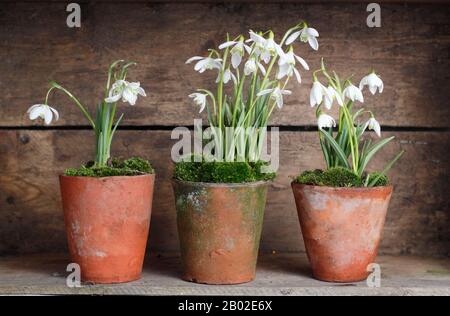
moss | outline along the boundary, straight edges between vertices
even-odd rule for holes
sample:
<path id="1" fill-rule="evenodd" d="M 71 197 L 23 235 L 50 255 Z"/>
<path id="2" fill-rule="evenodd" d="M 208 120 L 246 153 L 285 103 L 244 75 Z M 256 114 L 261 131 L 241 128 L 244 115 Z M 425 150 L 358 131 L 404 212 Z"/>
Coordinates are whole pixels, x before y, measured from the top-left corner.
<path id="1" fill-rule="evenodd" d="M 154 173 L 154 170 L 151 165 L 149 161 L 138 157 L 132 157 L 132 158 L 125 160 L 123 160 L 115 158 L 112 160 L 112 167 L 122 169 L 139 171 L 140 172 L 149 174 Z"/>
<path id="2" fill-rule="evenodd" d="M 107 166 L 101 166 L 103 167 L 95 166 L 94 162 L 89 162 L 79 168 L 70 168 L 65 170 L 65 176 L 70 176 L 103 177 L 118 176 L 133 176 L 145 174 L 150 174 L 155 172 L 150 163 L 150 162 L 141 158 L 134 157 L 126 160 L 115 158 L 110 161 Z"/>
<path id="3" fill-rule="evenodd" d="M 295 179 L 296 182 L 301 184 L 316 185 L 321 185 L 321 186 L 325 185 L 323 182 L 323 171 L 319 169 L 315 169 L 317 170 L 309 171 L 305 171 Z"/>
<path id="4" fill-rule="evenodd" d="M 351 171 L 347 169 L 339 167 L 331 168 L 325 171 L 320 170 L 308 171 L 303 172 L 300 176 L 297 177 L 296 182 L 303 184 L 316 185 L 320 186 L 343 187 L 359 187 L 363 185 L 361 179 Z"/>
<path id="5" fill-rule="evenodd" d="M 380 176 L 376 182 L 373 186 L 385 186 L 389 185 L 389 181 L 388 177 L 384 174 L 382 174 L 379 172 L 371 172 L 367 177 L 369 178 L 367 182 L 369 183 L 377 177 Z"/>
<path id="6" fill-rule="evenodd" d="M 332 168 L 324 171 L 318 169 L 311 171 L 305 171 L 294 180 L 298 183 L 303 184 L 322 186 L 341 187 L 360 187 L 364 186 L 364 181 L 350 170 L 340 167 Z M 377 181 L 374 186 L 385 186 L 389 184 L 388 176 L 382 175 Z M 369 181 L 381 174 L 378 172 L 374 172 L 369 175 Z M 363 180 L 367 179 L 364 175 Z"/>
<path id="7" fill-rule="evenodd" d="M 217 183 L 241 183 L 259 181 L 271 180 L 277 175 L 273 172 L 269 173 L 264 173 L 260 170 L 262 166 L 267 166 L 267 162 L 257 162 L 253 163 L 243 162 L 203 162 L 184 161 L 175 164 L 174 175 L 175 179 L 186 181 Z"/>
<path id="8" fill-rule="evenodd" d="M 340 167 L 332 168 L 324 172 L 325 184 L 326 182 L 329 186 L 340 187 L 359 187 L 363 185 L 361 178 L 348 169 Z"/>

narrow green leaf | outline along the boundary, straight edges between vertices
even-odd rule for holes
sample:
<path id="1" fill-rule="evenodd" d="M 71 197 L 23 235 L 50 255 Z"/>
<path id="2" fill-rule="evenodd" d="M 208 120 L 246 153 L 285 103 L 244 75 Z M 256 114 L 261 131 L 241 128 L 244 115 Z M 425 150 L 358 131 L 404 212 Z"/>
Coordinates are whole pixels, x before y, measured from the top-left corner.
<path id="1" fill-rule="evenodd" d="M 358 174 L 361 176 L 368 164 L 375 154 L 377 152 L 384 146 L 394 139 L 395 137 L 393 136 L 388 138 L 384 139 L 370 147 L 367 151 L 367 153 L 359 166 L 358 170 Z"/>
<path id="2" fill-rule="evenodd" d="M 388 163 L 382 172 L 367 185 L 365 185 L 371 187 L 375 185 L 382 175 L 385 175 L 392 167 L 401 157 L 404 153 L 406 151 L 402 150 L 398 155 Z M 368 176 L 366 180 L 366 184 L 368 182 L 369 176 Z"/>
<path id="3" fill-rule="evenodd" d="M 331 137 L 328 133 L 321 129 L 320 131 L 325 137 L 328 141 L 336 153 L 339 159 L 344 165 L 346 168 L 350 168 L 347 158 L 345 154 L 339 146 L 338 144 L 333 137 Z"/>

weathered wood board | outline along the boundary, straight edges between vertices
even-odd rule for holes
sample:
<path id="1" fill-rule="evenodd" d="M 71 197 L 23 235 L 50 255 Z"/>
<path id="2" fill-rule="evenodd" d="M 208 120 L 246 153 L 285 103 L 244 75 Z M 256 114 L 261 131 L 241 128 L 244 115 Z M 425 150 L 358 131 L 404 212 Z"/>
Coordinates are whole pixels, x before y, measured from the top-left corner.
<path id="1" fill-rule="evenodd" d="M 12 131 L 0 131 L 0 254 L 64 250 L 66 245 L 58 181 L 58 176 L 65 168 L 77 166 L 83 161 L 89 160 L 93 154 L 93 135 L 88 131 Z M 401 149 L 406 149 L 405 155 L 391 173 L 395 187 L 395 191 L 389 211 L 381 247 L 381 253 L 392 254 L 450 255 L 450 208 L 448 197 L 450 182 L 448 172 L 450 165 L 448 150 L 450 143 L 450 133 L 422 132 L 396 132 L 397 139 L 376 157 L 371 168 L 381 169 L 384 163 Z M 279 175 L 271 186 L 266 210 L 261 247 L 262 251 L 292 252 L 304 250 L 289 179 L 302 170 L 323 167 L 321 155 L 315 132 L 281 132 L 280 137 L 280 164 Z M 169 131 L 119 131 L 116 137 L 113 154 L 124 156 L 141 155 L 152 160 L 156 169 L 157 177 L 150 236 L 150 249 L 157 252 L 177 251 L 178 245 L 173 197 L 170 181 L 173 166 L 170 157 L 170 150 L 175 141 L 171 140 Z M 393 134 L 385 132 L 385 137 Z"/>
<path id="2" fill-rule="evenodd" d="M 359 80 L 372 66 L 381 74 L 386 86 L 384 94 L 373 97 L 367 95 L 367 106 L 375 111 L 382 124 L 390 126 L 415 127 L 450 127 L 449 91 L 447 87 L 449 82 L 450 8 L 448 4 L 423 5 L 417 4 L 382 4 L 382 27 L 370 29 L 366 25 L 366 3 L 228 3 L 176 3 L 125 2 L 115 3 L 98 2 L 82 5 L 82 29 L 71 29 L 66 26 L 66 2 L 41 3 L 19 2 L 2 3 L 0 7 L 0 84 L 2 91 L 0 98 L 0 126 L 27 126 L 32 124 L 24 114 L 30 105 L 43 101 L 48 80 L 54 79 L 69 87 L 92 110 L 101 97 L 105 79 L 105 69 L 112 60 L 123 58 L 138 61 L 140 65 L 132 71 L 132 79 L 140 80 L 149 95 L 134 107 L 124 106 L 127 125 L 190 125 L 198 110 L 186 96 L 199 87 L 211 87 L 207 80 L 215 76 L 195 74 L 192 65 L 183 64 L 188 57 L 205 53 L 205 49 L 221 44 L 227 32 L 233 35 L 246 32 L 251 28 L 257 30 L 272 28 L 278 35 L 303 18 L 320 31 L 320 50 L 316 53 L 305 44 L 297 50 L 316 70 L 322 55 L 330 65 L 341 73 L 349 75 L 354 73 Z M 303 83 L 300 87 L 293 84 L 289 87 L 294 93 L 288 100 L 283 111 L 277 113 L 272 122 L 278 125 L 315 125 L 315 117 L 308 104 L 311 73 L 303 72 Z M 51 97 L 51 103 L 56 105 L 62 116 L 59 125 L 75 125 L 86 124 L 78 110 L 62 95 Z"/>

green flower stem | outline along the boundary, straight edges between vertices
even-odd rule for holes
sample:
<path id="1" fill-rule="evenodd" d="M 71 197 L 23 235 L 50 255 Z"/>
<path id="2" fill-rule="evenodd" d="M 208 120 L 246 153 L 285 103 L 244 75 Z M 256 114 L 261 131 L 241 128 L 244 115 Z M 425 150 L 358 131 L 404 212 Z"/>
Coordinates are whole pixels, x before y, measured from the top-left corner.
<path id="1" fill-rule="evenodd" d="M 354 126 L 353 122 L 351 118 L 351 115 L 346 105 L 342 106 L 344 117 L 348 126 L 351 151 L 352 161 L 353 170 L 356 175 L 358 175 L 358 152 L 358 142 L 356 136 L 356 130 Z"/>
<path id="2" fill-rule="evenodd" d="M 220 72 L 220 80 L 218 86 L 217 96 L 218 110 L 218 116 L 219 114 L 218 121 L 218 127 L 222 129 L 222 121 L 223 91 L 223 78 L 225 70 L 228 55 L 229 51 L 229 47 L 227 47 L 224 54 L 222 68 Z M 229 40 L 229 36 L 227 36 L 227 40 Z"/>
<path id="3" fill-rule="evenodd" d="M 52 87 L 60 90 L 64 92 L 79 108 L 88 120 L 94 130 L 96 129 L 96 126 L 92 118 L 85 108 L 78 99 L 74 96 L 66 89 L 57 83 L 53 81 L 50 83 L 52 86 Z M 47 100 L 48 96 L 46 99 Z"/>

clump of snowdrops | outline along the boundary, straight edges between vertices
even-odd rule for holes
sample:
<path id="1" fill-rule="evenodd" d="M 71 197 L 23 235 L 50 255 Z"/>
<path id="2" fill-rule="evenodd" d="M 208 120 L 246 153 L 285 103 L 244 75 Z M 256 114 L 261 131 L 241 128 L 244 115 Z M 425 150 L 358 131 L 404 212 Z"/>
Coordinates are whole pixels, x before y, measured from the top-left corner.
<path id="1" fill-rule="evenodd" d="M 372 112 L 355 106 L 356 103 L 364 103 L 363 92 L 367 86 L 372 95 L 383 92 L 384 84 L 381 78 L 373 71 L 361 79 L 357 87 L 352 82 L 352 77 L 341 79 L 335 71 L 330 75 L 322 59 L 321 68 L 313 73 L 313 83 L 310 93 L 310 107 L 316 107 L 320 143 L 326 164 L 328 170 L 337 170 L 341 173 L 342 168 L 351 171 L 362 186 L 370 187 L 386 183 L 386 174 L 402 155 L 404 151 L 402 151 L 391 160 L 381 172 L 371 173 L 366 172 L 366 168 L 371 160 L 378 151 L 394 139 L 394 136 L 382 139 L 374 144 L 371 139 L 363 137 L 367 130 L 373 130 L 381 139 L 381 126 Z M 324 112 L 331 109 L 335 102 L 339 108 L 339 116 L 337 120 Z M 326 84 L 322 84 L 319 80 L 319 74 L 324 77 Z M 367 119 L 362 119 L 365 115 Z"/>
<path id="2" fill-rule="evenodd" d="M 281 109 L 285 102 L 285 97 L 292 93 L 286 89 L 289 80 L 294 77 L 298 84 L 302 83 L 299 68 L 310 70 L 307 62 L 294 51 L 294 42 L 307 42 L 316 51 L 319 45 L 317 39 L 319 35 L 315 29 L 302 22 L 289 29 L 278 42 L 273 31 L 257 32 L 250 30 L 248 36 L 240 35 L 231 38 L 228 34 L 225 42 L 219 45 L 217 49 L 209 49 L 206 56 L 196 56 L 189 59 L 185 63 L 191 63 L 195 62 L 194 69 L 200 73 L 211 71 L 218 73 L 215 82 L 217 86 L 216 90 L 199 89 L 189 96 L 200 108 L 200 113 L 206 109 L 209 123 L 209 134 L 213 144 L 210 155 L 205 155 L 203 159 L 211 159 L 216 161 L 239 162 L 255 162 L 260 160 L 270 116 L 276 108 Z"/>
<path id="3" fill-rule="evenodd" d="M 126 80 L 129 67 L 137 64 L 133 62 L 126 62 L 123 60 L 119 60 L 112 63 L 109 68 L 105 87 L 104 96 L 97 106 L 95 120 L 91 115 L 84 104 L 68 90 L 58 83 L 53 81 L 50 82 L 50 87 L 46 95 L 44 103 L 31 106 L 28 110 L 29 118 L 32 120 L 42 118 L 47 126 L 54 120 L 59 120 L 59 114 L 57 110 L 48 103 L 50 95 L 53 91 L 62 91 L 81 111 L 95 132 L 96 142 L 96 153 L 94 163 L 92 167 L 101 169 L 106 167 L 110 158 L 112 140 L 117 128 L 124 116 L 122 113 L 117 120 L 116 115 L 117 105 L 119 101 L 135 105 L 139 95 L 146 97 L 145 90 L 141 87 L 139 82 L 130 82 Z"/>

